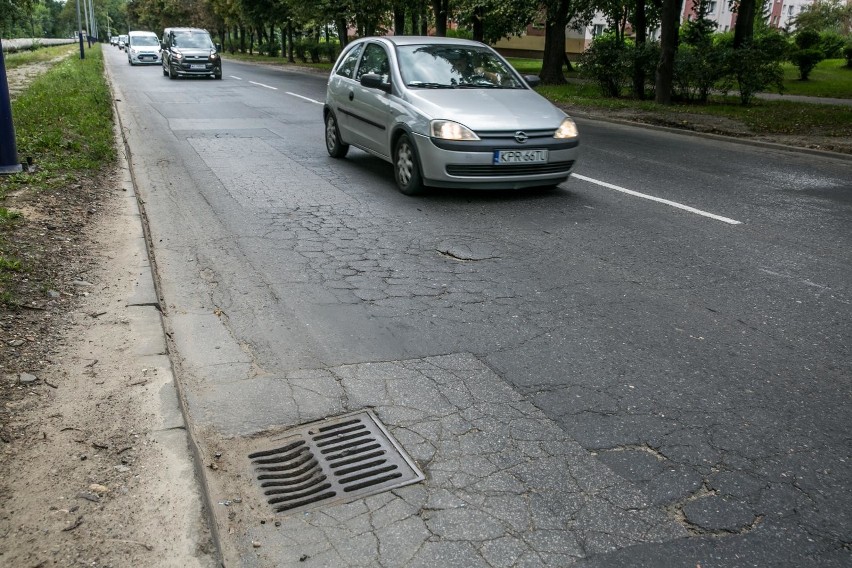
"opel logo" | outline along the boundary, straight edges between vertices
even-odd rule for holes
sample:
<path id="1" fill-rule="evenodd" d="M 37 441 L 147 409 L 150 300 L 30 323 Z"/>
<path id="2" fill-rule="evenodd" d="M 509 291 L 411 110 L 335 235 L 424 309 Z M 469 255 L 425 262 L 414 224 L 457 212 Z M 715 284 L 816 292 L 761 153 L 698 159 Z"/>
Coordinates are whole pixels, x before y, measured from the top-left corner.
<path id="1" fill-rule="evenodd" d="M 527 141 L 529 137 L 527 134 L 522 131 L 517 131 L 514 136 L 514 139 L 519 143 L 523 143 Z"/>

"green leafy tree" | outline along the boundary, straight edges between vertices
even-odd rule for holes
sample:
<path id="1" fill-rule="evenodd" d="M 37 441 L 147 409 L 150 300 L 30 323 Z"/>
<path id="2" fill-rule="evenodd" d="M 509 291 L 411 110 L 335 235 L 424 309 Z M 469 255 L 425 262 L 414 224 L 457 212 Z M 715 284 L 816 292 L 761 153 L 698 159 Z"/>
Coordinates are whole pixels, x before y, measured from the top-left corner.
<path id="1" fill-rule="evenodd" d="M 815 0 L 812 4 L 804 6 L 801 12 L 791 21 L 791 27 L 798 30 L 809 29 L 820 31 L 833 31 L 847 37 L 852 31 L 852 4 L 841 0 Z"/>
<path id="2" fill-rule="evenodd" d="M 471 30 L 472 39 L 492 44 L 502 38 L 522 33 L 538 14 L 538 10 L 535 4 L 525 0 L 457 0 L 455 16 L 460 28 L 466 30 Z"/>

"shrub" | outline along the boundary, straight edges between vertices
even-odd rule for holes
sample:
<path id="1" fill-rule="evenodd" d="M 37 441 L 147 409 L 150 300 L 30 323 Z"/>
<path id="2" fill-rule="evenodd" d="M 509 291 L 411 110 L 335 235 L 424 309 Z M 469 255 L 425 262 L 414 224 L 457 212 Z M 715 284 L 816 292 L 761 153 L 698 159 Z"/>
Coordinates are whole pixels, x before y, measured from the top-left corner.
<path id="1" fill-rule="evenodd" d="M 626 43 L 620 40 L 613 34 L 604 34 L 597 37 L 592 44 L 580 57 L 580 76 L 592 80 L 598 84 L 604 96 L 613 97 L 620 97 L 624 88 L 630 80 L 632 57 Z"/>
<path id="2" fill-rule="evenodd" d="M 630 63 L 634 73 L 636 66 L 641 66 L 645 80 L 645 98 L 652 97 L 655 86 L 656 68 L 660 58 L 660 47 L 659 42 L 652 42 L 648 41 L 643 46 L 633 45 L 630 51 L 632 58 Z M 635 93 L 635 86 L 633 86 L 633 96 L 639 98 L 639 93 Z"/>
<path id="3" fill-rule="evenodd" d="M 842 56 L 845 44 L 847 40 L 844 36 L 832 31 L 825 31 L 820 34 L 820 47 L 822 50 L 826 59 L 834 59 Z"/>
<path id="4" fill-rule="evenodd" d="M 726 74 L 726 64 L 730 57 L 730 48 L 716 45 L 711 45 L 704 47 L 698 47 L 690 45 L 682 45 L 678 50 L 675 57 L 674 84 L 676 96 L 685 100 L 706 103 L 711 91 Z"/>
<path id="5" fill-rule="evenodd" d="M 336 58 L 339 51 L 339 44 L 335 41 L 328 42 L 321 42 L 318 46 L 318 50 L 320 57 L 326 59 L 327 61 L 334 62 Z"/>
<path id="6" fill-rule="evenodd" d="M 728 48 L 724 38 L 717 44 L 724 49 L 722 57 L 724 61 L 725 75 L 720 83 L 720 88 L 726 91 L 735 88 L 739 91 L 741 104 L 749 105 L 755 93 L 763 91 L 770 87 L 775 87 L 779 92 L 783 91 L 783 71 L 780 63 L 786 58 L 787 42 L 781 34 L 773 30 L 769 30 L 754 37 L 751 42 L 738 49 Z"/>
<path id="7" fill-rule="evenodd" d="M 848 40 L 843 50 L 843 55 L 846 60 L 846 66 L 852 69 L 852 40 Z"/>
<path id="8" fill-rule="evenodd" d="M 799 32 L 795 37 L 794 41 L 797 48 L 790 53 L 789 58 L 799 69 L 800 80 L 804 81 L 807 80 L 811 72 L 816 65 L 825 58 L 821 45 L 821 41 L 820 34 L 814 30 L 806 29 Z"/>

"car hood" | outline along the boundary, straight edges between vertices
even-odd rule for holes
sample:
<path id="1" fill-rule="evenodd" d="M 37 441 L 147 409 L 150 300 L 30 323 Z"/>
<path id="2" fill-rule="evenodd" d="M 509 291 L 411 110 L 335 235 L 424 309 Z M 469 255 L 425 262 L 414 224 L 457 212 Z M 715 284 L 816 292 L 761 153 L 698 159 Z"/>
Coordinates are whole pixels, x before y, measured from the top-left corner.
<path id="1" fill-rule="evenodd" d="M 407 91 L 408 101 L 418 108 L 429 119 L 446 119 L 456 121 L 476 131 L 488 130 L 541 129 L 556 129 L 566 115 L 549 101 L 532 90 L 522 89 L 418 89 Z"/>
<path id="2" fill-rule="evenodd" d="M 172 50 L 180 53 L 185 56 L 194 57 L 209 57 L 216 50 L 211 49 L 185 48 L 172 48 Z"/>
<path id="3" fill-rule="evenodd" d="M 159 52 L 159 48 L 154 46 L 131 46 L 131 49 L 138 51 L 138 52 L 155 53 Z"/>

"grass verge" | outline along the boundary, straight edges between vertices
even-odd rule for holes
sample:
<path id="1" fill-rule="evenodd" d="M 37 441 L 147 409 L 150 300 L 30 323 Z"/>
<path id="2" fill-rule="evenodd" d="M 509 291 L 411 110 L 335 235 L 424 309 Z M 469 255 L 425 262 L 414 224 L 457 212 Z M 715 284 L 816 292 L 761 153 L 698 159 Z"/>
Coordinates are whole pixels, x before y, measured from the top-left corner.
<path id="1" fill-rule="evenodd" d="M 589 84 L 570 84 L 559 86 L 542 86 L 537 89 L 540 93 L 554 102 L 583 107 L 617 110 L 631 109 L 642 112 L 671 114 L 672 124 L 677 122 L 680 115 L 686 121 L 688 116 L 697 114 L 725 118 L 743 123 L 755 134 L 803 134 L 808 133 L 832 137 L 852 137 L 852 106 L 842 106 L 755 99 L 751 106 L 741 106 L 738 97 L 712 97 L 707 105 L 679 103 L 663 106 L 650 101 L 640 101 L 624 98 L 617 99 L 601 97 L 596 86 Z"/>
<path id="2" fill-rule="evenodd" d="M 821 62 L 813 69 L 807 81 L 800 81 L 798 68 L 789 63 L 784 65 L 784 80 L 785 94 L 834 98 L 852 99 L 852 67 L 846 67 L 846 59 L 829 59 Z"/>
<path id="3" fill-rule="evenodd" d="M 34 171 L 0 177 L 0 302 L 9 303 L 13 301 L 14 291 L 10 289 L 10 273 L 29 270 L 29 266 L 18 258 L 29 244 L 16 237 L 16 230 L 27 220 L 17 212 L 7 208 L 7 198 L 10 193 L 34 195 L 34 199 L 49 191 L 73 191 L 69 186 L 71 181 L 94 177 L 115 162 L 111 95 L 103 73 L 103 62 L 100 45 L 87 50 L 85 59 L 66 57 L 37 79 L 11 104 L 18 153 L 21 158 L 31 157 L 35 166 Z M 43 61 L 55 59 L 58 55 L 54 53 Z"/>

